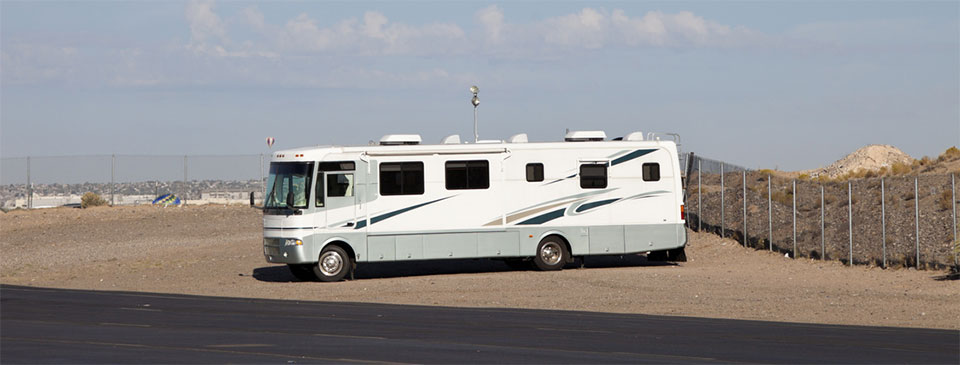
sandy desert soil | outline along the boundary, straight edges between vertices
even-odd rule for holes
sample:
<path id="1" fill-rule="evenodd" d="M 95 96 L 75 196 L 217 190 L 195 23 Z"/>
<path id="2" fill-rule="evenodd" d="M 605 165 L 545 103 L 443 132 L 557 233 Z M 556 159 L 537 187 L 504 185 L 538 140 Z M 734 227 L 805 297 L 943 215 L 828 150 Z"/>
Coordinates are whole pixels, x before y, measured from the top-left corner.
<path id="1" fill-rule="evenodd" d="M 237 297 L 454 306 L 538 308 L 799 322 L 960 329 L 960 281 L 937 280 L 947 272 L 855 267 L 806 259 L 793 260 L 774 253 L 743 248 L 731 240 L 704 233 L 692 233 L 687 251 L 690 261 L 674 265 L 648 262 L 641 256 L 589 258 L 584 269 L 573 267 L 560 272 L 515 271 L 498 262 L 483 260 L 436 261 L 427 263 L 392 263 L 360 266 L 357 280 L 334 283 L 296 282 L 285 267 L 266 263 L 262 256 L 260 212 L 247 207 L 191 206 L 179 208 L 132 207 L 77 209 L 64 208 L 0 213 L 0 283 L 46 287 L 174 293 Z"/>

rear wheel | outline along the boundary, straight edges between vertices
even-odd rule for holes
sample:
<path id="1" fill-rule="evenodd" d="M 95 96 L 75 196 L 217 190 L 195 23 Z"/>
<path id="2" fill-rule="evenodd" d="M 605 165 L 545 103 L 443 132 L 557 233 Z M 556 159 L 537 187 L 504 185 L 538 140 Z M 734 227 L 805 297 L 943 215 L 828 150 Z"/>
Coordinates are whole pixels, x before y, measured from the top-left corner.
<path id="1" fill-rule="evenodd" d="M 539 243 L 534 261 L 535 266 L 539 269 L 545 271 L 561 270 L 567 259 L 568 253 L 563 242 L 558 237 L 550 236 L 545 238 Z"/>
<path id="2" fill-rule="evenodd" d="M 301 281 L 316 281 L 317 277 L 313 271 L 313 265 L 309 264 L 288 264 L 288 267 L 292 275 L 297 279 Z"/>
<path id="3" fill-rule="evenodd" d="M 352 271 L 354 265 L 353 261 L 347 253 L 341 247 L 334 245 L 328 245 L 322 250 L 317 264 L 313 266 L 312 271 L 321 282 L 334 282 L 342 280 Z"/>

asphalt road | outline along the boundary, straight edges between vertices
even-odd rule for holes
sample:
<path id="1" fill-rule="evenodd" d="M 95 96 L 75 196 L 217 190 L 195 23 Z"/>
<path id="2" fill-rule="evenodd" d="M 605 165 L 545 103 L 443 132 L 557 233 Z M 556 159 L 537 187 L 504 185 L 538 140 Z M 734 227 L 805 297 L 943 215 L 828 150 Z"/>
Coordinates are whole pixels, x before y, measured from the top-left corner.
<path id="1" fill-rule="evenodd" d="M 364 363 L 392 362 L 407 363 L 661 363 L 746 362 L 781 363 L 960 363 L 960 335 L 959 331 L 799 324 L 679 317 L 517 309 L 484 309 L 225 298 L 141 293 L 89 291 L 0 286 L 0 362 L 5 364 L 24 363 Z"/>

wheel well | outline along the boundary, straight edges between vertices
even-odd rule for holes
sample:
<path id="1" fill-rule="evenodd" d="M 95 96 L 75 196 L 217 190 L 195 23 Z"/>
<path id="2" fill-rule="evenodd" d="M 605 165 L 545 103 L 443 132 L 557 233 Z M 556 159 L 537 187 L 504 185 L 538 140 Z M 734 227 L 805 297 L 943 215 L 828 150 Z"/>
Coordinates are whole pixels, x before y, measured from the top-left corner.
<path id="1" fill-rule="evenodd" d="M 543 238 L 541 241 L 547 239 L 551 237 L 555 237 L 564 244 L 567 254 L 566 262 L 570 263 L 574 261 L 573 257 L 572 250 L 571 246 L 569 242 L 565 237 L 560 234 L 556 233 L 551 233 Z"/>
<path id="2" fill-rule="evenodd" d="M 345 242 L 341 241 L 332 241 L 323 247 L 334 245 L 332 246 L 337 246 L 344 250 L 353 262 L 356 262 L 356 255 L 351 246 Z"/>

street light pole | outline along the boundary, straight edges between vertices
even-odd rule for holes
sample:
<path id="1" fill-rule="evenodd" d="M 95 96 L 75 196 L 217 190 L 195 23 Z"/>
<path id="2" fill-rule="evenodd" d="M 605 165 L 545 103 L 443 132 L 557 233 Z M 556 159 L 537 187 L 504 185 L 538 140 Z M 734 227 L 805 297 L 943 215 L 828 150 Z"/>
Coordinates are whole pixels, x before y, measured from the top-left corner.
<path id="1" fill-rule="evenodd" d="M 479 100 L 478 96 L 479 88 L 475 85 L 470 87 L 470 91 L 472 92 L 473 96 L 471 101 L 474 107 L 474 127 L 475 143 L 479 142 L 478 127 L 478 117 L 477 119 Z"/>

